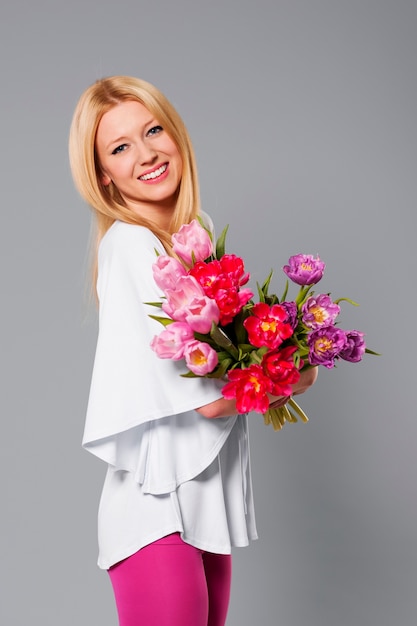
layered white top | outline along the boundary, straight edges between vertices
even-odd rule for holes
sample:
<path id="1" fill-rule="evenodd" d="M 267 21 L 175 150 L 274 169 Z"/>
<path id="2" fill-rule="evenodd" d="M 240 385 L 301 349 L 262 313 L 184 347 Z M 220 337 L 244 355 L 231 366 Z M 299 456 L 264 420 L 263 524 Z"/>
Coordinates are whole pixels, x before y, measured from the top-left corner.
<path id="1" fill-rule="evenodd" d="M 159 359 L 150 347 L 151 340 L 163 327 L 149 316 L 159 310 L 145 303 L 161 301 L 161 294 L 153 279 L 152 266 L 158 253 L 165 254 L 161 242 L 146 228 L 116 221 L 101 241 L 98 261 L 99 333 L 83 440 L 84 447 L 109 464 L 99 509 L 99 567 L 106 568 L 166 534 L 179 531 L 185 541 L 201 549 L 219 553 L 229 553 L 232 545 L 243 546 L 256 537 L 251 484 L 246 415 L 207 420 L 194 410 L 221 397 L 219 383 L 211 379 L 180 377 L 186 369 L 183 363 Z"/>

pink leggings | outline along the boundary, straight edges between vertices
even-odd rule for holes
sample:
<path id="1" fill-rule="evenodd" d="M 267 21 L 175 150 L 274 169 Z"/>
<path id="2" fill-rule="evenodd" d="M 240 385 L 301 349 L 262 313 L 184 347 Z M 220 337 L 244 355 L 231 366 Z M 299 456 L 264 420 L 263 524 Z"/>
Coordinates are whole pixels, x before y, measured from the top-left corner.
<path id="1" fill-rule="evenodd" d="M 231 578 L 231 556 L 205 552 L 183 542 L 178 533 L 167 536 L 143 548 L 131 556 L 111 567 L 109 573 L 115 596 L 120 626 L 224 626 L 229 602 Z"/>

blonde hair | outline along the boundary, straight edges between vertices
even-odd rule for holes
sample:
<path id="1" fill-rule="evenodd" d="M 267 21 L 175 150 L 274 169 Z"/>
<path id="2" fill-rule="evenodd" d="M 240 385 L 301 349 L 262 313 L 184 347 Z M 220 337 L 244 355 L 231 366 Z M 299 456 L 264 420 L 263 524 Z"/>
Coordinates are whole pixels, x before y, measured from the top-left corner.
<path id="1" fill-rule="evenodd" d="M 189 135 L 182 119 L 174 107 L 158 89 L 148 82 L 130 76 L 113 76 L 98 80 L 85 91 L 79 100 L 74 113 L 70 130 L 69 143 L 69 155 L 71 169 L 75 185 L 80 194 L 92 209 L 95 217 L 96 234 L 95 239 L 95 260 L 98 245 L 101 239 L 113 223 L 117 220 L 148 227 L 161 241 L 168 253 L 171 253 L 171 234 L 179 229 L 182 224 L 188 223 L 199 214 L 199 188 L 195 156 Z M 152 113 L 176 145 L 182 160 L 182 174 L 175 211 L 168 232 L 142 217 L 128 208 L 117 188 L 111 183 L 105 187 L 102 181 L 102 174 L 96 153 L 95 144 L 97 129 L 102 116 L 119 103 L 132 100 L 140 102 Z M 96 262 L 92 273 L 96 273 Z"/>

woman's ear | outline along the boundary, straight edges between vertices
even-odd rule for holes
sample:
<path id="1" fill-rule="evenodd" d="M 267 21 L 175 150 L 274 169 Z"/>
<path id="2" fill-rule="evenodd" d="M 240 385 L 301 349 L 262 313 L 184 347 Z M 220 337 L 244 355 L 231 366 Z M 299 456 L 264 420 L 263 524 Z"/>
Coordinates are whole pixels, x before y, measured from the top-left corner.
<path id="1" fill-rule="evenodd" d="M 106 174 L 102 174 L 101 177 L 101 181 L 104 186 L 108 186 L 111 182 L 111 181 L 110 177 Z"/>

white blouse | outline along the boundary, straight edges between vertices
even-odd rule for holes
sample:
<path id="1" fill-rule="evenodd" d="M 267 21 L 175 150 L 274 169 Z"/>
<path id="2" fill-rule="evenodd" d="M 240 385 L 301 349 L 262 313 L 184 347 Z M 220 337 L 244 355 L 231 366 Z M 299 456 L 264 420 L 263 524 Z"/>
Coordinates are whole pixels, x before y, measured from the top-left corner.
<path id="1" fill-rule="evenodd" d="M 83 440 L 85 448 L 109 464 L 99 508 L 99 567 L 105 569 L 155 540 L 174 532 L 180 532 L 184 541 L 201 549 L 218 553 L 230 553 L 232 546 L 244 546 L 257 537 L 254 514 L 250 471 L 247 417 L 242 415 L 216 419 L 203 418 L 195 409 L 222 397 L 218 380 L 200 378 L 184 378 L 179 375 L 187 370 L 183 363 L 160 359 L 150 348 L 151 339 L 162 330 L 162 326 L 148 316 L 159 311 L 146 303 L 160 301 L 161 294 L 153 279 L 152 267 L 157 255 L 166 253 L 160 241 L 146 228 L 116 221 L 101 240 L 98 263 L 99 333 Z"/>

